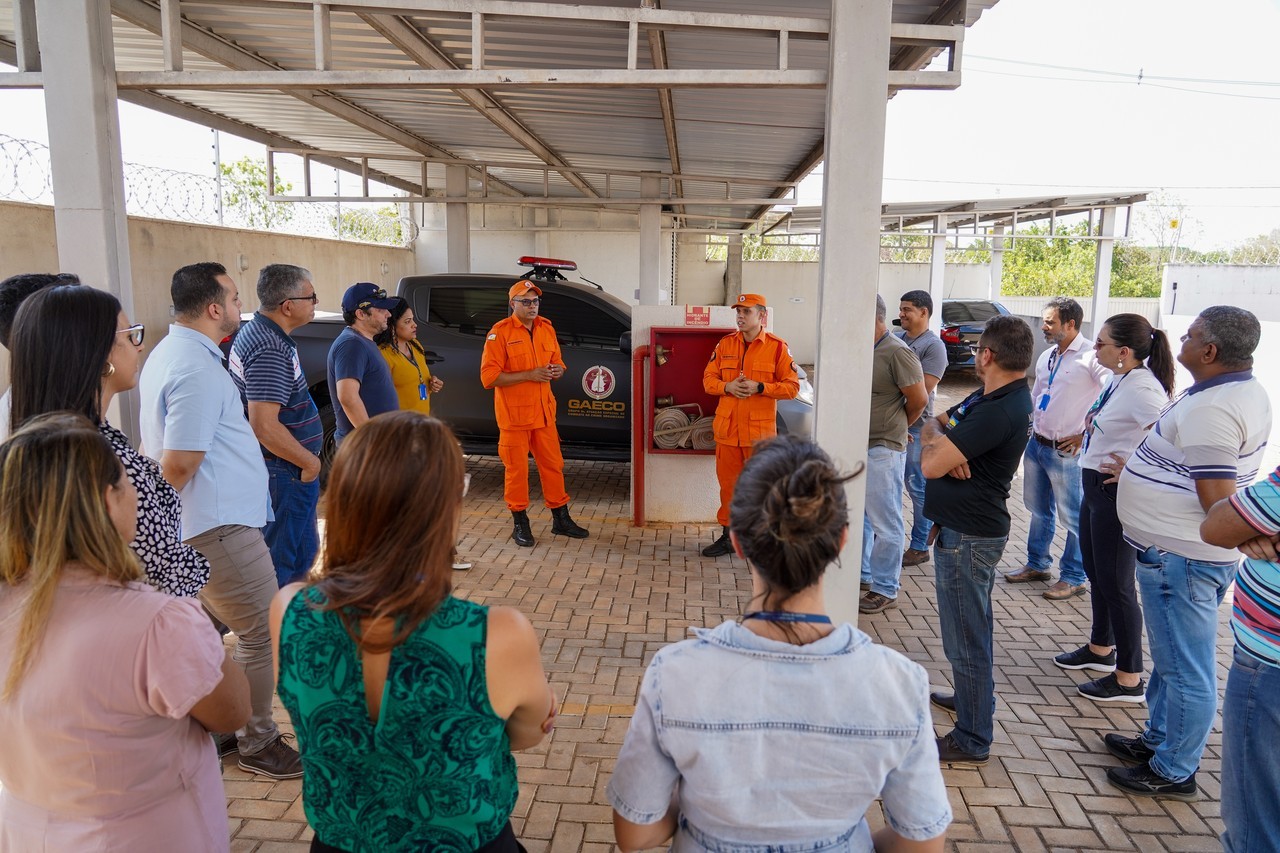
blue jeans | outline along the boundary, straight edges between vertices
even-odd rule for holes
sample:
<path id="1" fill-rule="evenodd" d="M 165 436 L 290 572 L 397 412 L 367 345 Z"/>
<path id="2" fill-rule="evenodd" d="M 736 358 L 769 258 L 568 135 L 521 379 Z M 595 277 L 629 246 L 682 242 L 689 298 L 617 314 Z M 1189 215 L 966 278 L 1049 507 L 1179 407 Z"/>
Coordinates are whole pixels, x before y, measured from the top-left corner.
<path id="1" fill-rule="evenodd" d="M 889 598 L 897 598 L 902 564 L 904 529 L 902 500 L 905 452 L 882 446 L 873 446 L 868 449 L 867 465 L 864 476 L 866 485 L 861 573 L 863 579 L 870 582 L 872 591 Z"/>
<path id="2" fill-rule="evenodd" d="M 265 460 L 269 476 L 270 499 L 275 518 L 263 528 L 263 535 L 272 557 L 278 582 L 280 586 L 302 579 L 314 562 L 319 546 L 316 517 L 316 511 L 319 495 L 319 479 L 303 484 L 298 466 L 280 459 Z"/>
<path id="3" fill-rule="evenodd" d="M 1156 752 L 1150 762 L 1153 769 L 1171 781 L 1183 781 L 1196 772 L 1217 711 L 1217 685 L 1215 651 L 1218 609 L 1234 576 L 1237 565 L 1190 560 L 1182 556 L 1150 547 L 1138 555 L 1136 572 L 1148 633 L 1148 648 L 1152 664 L 1147 693 L 1149 719 L 1141 739 Z"/>
<path id="4" fill-rule="evenodd" d="M 1280 849 L 1280 811 L 1276 807 L 1277 793 L 1280 789 L 1280 756 L 1273 748 L 1280 736 L 1280 668 L 1262 661 L 1237 646 L 1228 679 L 1223 711 L 1223 756 L 1221 782 L 1221 815 L 1226 829 L 1221 837 L 1225 853 L 1277 853 Z"/>
<path id="5" fill-rule="evenodd" d="M 1032 514 L 1028 538 L 1027 564 L 1041 571 L 1048 571 L 1052 563 L 1050 551 L 1055 532 L 1055 516 L 1066 526 L 1066 542 L 1060 562 L 1060 579 L 1074 586 L 1084 584 L 1086 579 L 1078 537 L 1082 490 L 1081 471 L 1077 456 L 1062 454 L 1054 448 L 1042 445 L 1033 439 L 1026 446 L 1023 468 L 1024 484 L 1024 504 Z"/>
<path id="6" fill-rule="evenodd" d="M 992 590 L 996 567 L 1003 553 L 1008 537 L 988 538 L 972 536 L 944 527 L 940 530 L 934 546 L 934 564 L 939 614 L 944 651 L 952 669 L 955 692 L 956 726 L 952 733 L 953 739 L 963 751 L 976 755 L 988 755 L 993 737 L 994 693 Z"/>
<path id="7" fill-rule="evenodd" d="M 924 515 L 925 488 L 926 480 L 921 469 L 921 425 L 908 429 L 912 440 L 907 447 L 904 479 L 905 486 L 912 503 L 912 522 L 909 547 L 916 550 L 926 550 L 928 546 L 928 537 L 932 524 Z"/>

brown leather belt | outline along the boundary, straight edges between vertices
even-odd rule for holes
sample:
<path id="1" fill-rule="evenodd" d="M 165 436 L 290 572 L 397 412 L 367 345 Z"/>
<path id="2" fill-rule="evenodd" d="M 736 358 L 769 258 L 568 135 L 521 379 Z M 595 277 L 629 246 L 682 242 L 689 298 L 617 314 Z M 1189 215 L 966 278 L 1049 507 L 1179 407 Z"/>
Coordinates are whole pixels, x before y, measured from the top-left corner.
<path id="1" fill-rule="evenodd" d="M 1032 437 L 1039 445 L 1057 449 L 1058 440 L 1048 438 L 1038 433 L 1032 433 Z"/>

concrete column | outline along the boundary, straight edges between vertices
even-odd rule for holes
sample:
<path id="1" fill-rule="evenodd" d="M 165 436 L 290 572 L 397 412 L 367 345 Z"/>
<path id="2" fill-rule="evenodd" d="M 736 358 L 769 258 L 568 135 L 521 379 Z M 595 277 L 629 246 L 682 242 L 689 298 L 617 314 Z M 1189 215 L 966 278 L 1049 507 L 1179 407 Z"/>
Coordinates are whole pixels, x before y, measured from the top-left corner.
<path id="1" fill-rule="evenodd" d="M 1101 210 L 1100 234 L 1102 238 L 1097 242 L 1093 297 L 1092 302 L 1092 321 L 1089 325 L 1089 336 L 1095 339 L 1103 321 L 1109 316 L 1109 302 L 1112 262 L 1117 215 L 1116 207 L 1108 207 Z"/>
<path id="2" fill-rule="evenodd" d="M 887 96 L 887 76 L 892 0 L 832 0 L 827 97 L 824 186 L 818 318 L 816 438 L 845 471 L 865 460 L 867 452 L 875 296 L 878 288 L 880 243 L 879 239 Z M 857 624 L 865 481 L 861 476 L 848 484 L 849 533 L 840 568 L 829 568 L 825 584 L 827 604 L 833 618 Z"/>
<path id="3" fill-rule="evenodd" d="M 643 305 L 660 305 L 661 279 L 661 206 L 657 204 L 641 204 L 639 215 L 639 302 Z M 640 193 L 642 198 L 657 198 L 660 192 L 661 180 L 658 175 L 643 175 L 640 182 Z"/>
<path id="4" fill-rule="evenodd" d="M 936 333 L 941 333 L 942 315 L 941 308 L 944 296 L 944 286 L 947 216 L 939 216 L 934 218 L 933 229 L 935 235 L 931 241 L 929 290 L 934 306 L 934 310 L 930 317 L 930 329 Z"/>
<path id="5" fill-rule="evenodd" d="M 459 273 L 471 272 L 469 204 L 463 202 L 446 203 L 446 236 L 448 272 Z M 446 196 L 453 198 L 469 196 L 467 170 L 465 166 L 448 164 L 445 168 L 446 176 Z"/>
<path id="6" fill-rule="evenodd" d="M 992 244 L 990 253 L 991 259 L 989 269 L 989 300 L 998 301 L 1001 292 L 1003 263 L 1003 255 L 1005 248 L 1005 225 L 996 225 L 993 230 Z"/>
<path id="7" fill-rule="evenodd" d="M 97 0 L 44 0 L 35 4 L 49 137 L 59 269 L 79 274 L 85 282 L 117 295 L 128 317 L 135 319 L 118 112 L 110 6 Z M 107 416 L 134 440 L 138 440 L 137 397 L 132 393 L 118 396 Z"/>
<path id="8" fill-rule="evenodd" d="M 738 297 L 742 292 L 743 236 L 740 231 L 728 234 L 727 243 L 726 265 L 724 275 L 725 296 L 724 305 L 735 305 Z"/>

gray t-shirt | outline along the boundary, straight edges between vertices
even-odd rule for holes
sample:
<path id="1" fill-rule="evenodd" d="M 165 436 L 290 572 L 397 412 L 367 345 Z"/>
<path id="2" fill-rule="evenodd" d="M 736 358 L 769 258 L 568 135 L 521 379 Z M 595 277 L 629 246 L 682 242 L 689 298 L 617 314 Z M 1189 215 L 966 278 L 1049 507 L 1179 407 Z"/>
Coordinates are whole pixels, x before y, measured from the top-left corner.
<path id="1" fill-rule="evenodd" d="M 919 361 L 913 352 L 897 337 L 887 333 L 874 345 L 870 413 L 869 446 L 885 446 L 898 452 L 906 449 L 908 426 L 905 410 L 905 399 L 900 389 L 921 382 L 923 377 Z"/>
<path id="2" fill-rule="evenodd" d="M 915 352 L 919 360 L 924 374 L 942 379 L 949 363 L 946 346 L 932 330 L 927 329 L 915 338 L 908 338 L 905 330 L 894 333 Z M 931 392 L 920 420 L 914 426 L 922 423 L 924 419 L 934 417 L 934 408 L 935 392 Z"/>

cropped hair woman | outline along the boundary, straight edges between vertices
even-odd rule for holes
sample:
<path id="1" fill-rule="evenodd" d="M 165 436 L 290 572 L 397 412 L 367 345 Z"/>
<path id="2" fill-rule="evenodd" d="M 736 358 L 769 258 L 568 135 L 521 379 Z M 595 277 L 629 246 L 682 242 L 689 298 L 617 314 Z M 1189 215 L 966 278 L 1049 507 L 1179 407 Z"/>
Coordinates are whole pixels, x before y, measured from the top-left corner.
<path id="1" fill-rule="evenodd" d="M 141 565 L 127 544 L 135 532 L 138 496 L 111 447 L 95 426 L 77 414 L 59 413 L 32 418 L 0 448 L 0 722 L 7 740 L 0 754 L 0 850 L 176 850 L 221 853 L 230 850 L 225 797 L 215 748 L 205 729 L 231 732 L 249 719 L 248 686 L 244 674 L 225 652 L 217 632 L 195 599 L 168 597 L 145 584 Z"/>
<path id="2" fill-rule="evenodd" d="M 417 338 L 417 324 L 414 313 L 407 300 L 398 297 L 385 330 L 377 334 L 374 339 L 389 367 L 401 409 L 430 414 L 430 395 L 437 393 L 443 388 L 443 381 L 431 375 L 426 358 L 426 352 Z"/>
<path id="3" fill-rule="evenodd" d="M 1135 451 L 1169 402 L 1174 388 L 1174 358 L 1167 336 L 1140 315 L 1129 313 L 1108 317 L 1094 343 L 1097 360 L 1114 373 L 1088 414 L 1081 457 L 1083 496 L 1080 517 L 1080 540 L 1085 571 L 1091 583 L 1092 625 L 1087 645 L 1055 656 L 1054 663 L 1062 669 L 1095 671 L 1104 675 L 1078 686 L 1079 695 L 1098 702 L 1142 703 L 1145 699 L 1142 648 L 1143 619 L 1135 586 L 1136 550 L 1125 541 L 1116 506 L 1118 477 L 1127 457 Z"/>
<path id="4" fill-rule="evenodd" d="M 143 563 L 147 581 L 159 591 L 178 596 L 196 596 L 208 581 L 211 566 L 202 554 L 181 541 L 181 498 L 163 477 L 158 463 L 136 452 L 125 435 L 106 421 L 106 413 L 113 396 L 136 387 L 141 366 L 144 331 L 142 324 L 131 324 L 114 295 L 92 287 L 63 285 L 39 291 L 24 301 L 16 314 L 11 340 L 12 429 L 16 429 L 33 417 L 55 411 L 75 411 L 96 424 L 121 461 L 140 501 L 136 537 L 130 545 Z"/>
<path id="5" fill-rule="evenodd" d="M 846 623 L 833 625 L 824 605 L 823 578 L 827 567 L 838 558 L 849 528 L 843 476 L 816 443 L 786 435 L 757 445 L 739 478 L 730 510 L 730 536 L 751 570 L 752 596 L 740 623 L 731 620 L 659 651 L 646 672 L 634 715 L 608 788 L 618 843 L 625 852 L 654 847 L 672 838 L 675 851 L 941 851 L 951 817 L 932 727 L 925 670 Z M 881 798 L 887 826 L 872 836 L 864 812 Z"/>
<path id="6" fill-rule="evenodd" d="M 553 725 L 554 701 L 542 669 L 537 638 L 528 620 L 516 609 L 480 605 L 451 596 L 451 555 L 465 490 L 462 454 L 456 438 L 442 422 L 417 413 L 401 411 L 376 416 L 345 439 L 332 466 L 324 498 L 329 522 L 320 571 L 309 582 L 283 587 L 272 606 L 271 625 L 276 644 L 279 695 L 294 724 L 302 759 L 304 809 L 315 834 L 312 851 L 519 850 L 509 822 L 519 792 L 512 752 L 537 745 Z"/>

